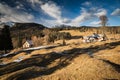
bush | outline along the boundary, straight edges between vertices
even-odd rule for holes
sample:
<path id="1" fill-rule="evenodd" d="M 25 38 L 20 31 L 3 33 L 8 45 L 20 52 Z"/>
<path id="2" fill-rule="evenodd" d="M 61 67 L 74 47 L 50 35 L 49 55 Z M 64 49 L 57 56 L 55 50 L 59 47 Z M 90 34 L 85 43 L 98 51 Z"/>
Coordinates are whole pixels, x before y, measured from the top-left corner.
<path id="1" fill-rule="evenodd" d="M 48 34 L 48 40 L 46 41 L 50 42 L 54 42 L 56 40 L 66 39 L 70 39 L 71 38 L 71 34 L 67 32 L 50 32 L 52 33 Z"/>

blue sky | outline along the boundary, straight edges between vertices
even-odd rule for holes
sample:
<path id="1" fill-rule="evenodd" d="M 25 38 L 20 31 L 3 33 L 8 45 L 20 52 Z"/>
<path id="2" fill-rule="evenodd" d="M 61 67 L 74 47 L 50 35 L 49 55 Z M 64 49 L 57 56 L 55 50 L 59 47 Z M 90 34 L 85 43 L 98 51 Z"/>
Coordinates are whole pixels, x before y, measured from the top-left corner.
<path id="1" fill-rule="evenodd" d="M 0 0 L 0 21 L 3 22 L 7 22 L 11 21 L 16 22 L 33 22 L 42 24 L 49 27 L 57 25 L 63 25 L 61 24 L 76 26 L 100 26 L 100 23 L 99 16 L 104 15 L 106 15 L 108 18 L 108 25 L 113 26 L 120 26 L 120 0 Z"/>

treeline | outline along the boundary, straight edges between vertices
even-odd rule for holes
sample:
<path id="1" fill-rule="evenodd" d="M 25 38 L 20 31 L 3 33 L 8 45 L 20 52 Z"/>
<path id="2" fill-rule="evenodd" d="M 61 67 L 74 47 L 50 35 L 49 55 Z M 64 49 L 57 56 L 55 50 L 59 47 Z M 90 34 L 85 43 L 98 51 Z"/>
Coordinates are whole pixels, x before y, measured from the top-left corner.
<path id="1" fill-rule="evenodd" d="M 28 39 L 30 39 L 34 42 L 34 46 L 39 46 L 44 44 L 45 43 L 50 44 L 48 43 L 53 43 L 54 41 L 59 40 L 71 39 L 71 34 L 67 32 L 59 32 L 62 30 L 76 30 L 82 32 L 91 31 L 99 33 L 101 33 L 103 29 L 100 27 L 80 26 L 82 27 L 68 26 L 64 25 L 60 26 L 57 26 L 52 28 L 48 28 L 42 25 L 34 23 L 17 23 L 12 27 L 10 29 L 11 34 L 13 45 L 13 47 L 16 48 L 22 47 L 23 43 Z M 108 32 L 112 34 L 120 34 L 120 27 L 108 27 L 108 26 L 104 29 L 106 33 L 107 32 Z"/>
<path id="2" fill-rule="evenodd" d="M 33 30 L 27 31 L 29 32 L 23 33 L 22 31 L 17 34 L 19 35 L 17 35 L 13 37 L 12 37 L 14 48 L 17 48 L 22 47 L 22 46 L 27 39 L 32 40 L 34 45 L 35 46 L 39 46 L 45 44 L 54 43 L 54 41 L 58 40 L 62 40 L 71 39 L 71 34 L 67 32 L 61 32 L 49 29 L 45 29 L 41 30 L 37 30 L 34 32 Z"/>
<path id="3" fill-rule="evenodd" d="M 103 29 L 104 28 L 99 27 L 85 26 L 76 27 L 74 26 L 63 26 L 65 27 L 61 26 L 57 27 L 57 26 L 53 28 L 50 29 L 54 31 L 68 30 L 79 30 L 81 32 L 92 31 L 96 31 L 97 33 L 101 33 Z M 106 26 L 104 29 L 105 32 L 109 32 L 111 34 L 120 34 L 120 26 Z"/>
<path id="4" fill-rule="evenodd" d="M 37 38 L 40 37 L 44 37 L 44 35 L 42 31 L 43 29 L 48 28 L 40 24 L 32 23 L 15 23 L 15 25 L 10 28 L 11 35 L 13 43 L 14 48 L 22 47 L 23 43 L 28 39 L 31 39 L 31 37 L 36 36 Z"/>
<path id="5" fill-rule="evenodd" d="M 54 30 L 48 29 L 50 30 L 47 29 L 42 32 L 46 35 L 46 39 L 47 43 L 54 42 L 56 40 L 64 40 L 71 39 L 71 34 L 67 32 L 59 32 Z"/>

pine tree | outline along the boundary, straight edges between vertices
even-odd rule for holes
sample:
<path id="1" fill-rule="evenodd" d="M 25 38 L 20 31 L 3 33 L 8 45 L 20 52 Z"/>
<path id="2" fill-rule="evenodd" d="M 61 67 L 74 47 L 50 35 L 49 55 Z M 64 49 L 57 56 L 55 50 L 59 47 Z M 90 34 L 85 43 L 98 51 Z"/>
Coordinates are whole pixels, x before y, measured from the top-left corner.
<path id="1" fill-rule="evenodd" d="M 0 30 L 1 35 L 0 33 L 0 50 L 4 50 L 5 52 L 6 54 L 8 49 L 9 50 L 13 49 L 12 41 L 10 35 L 9 26 L 5 25 L 1 25 L 4 27 Z"/>

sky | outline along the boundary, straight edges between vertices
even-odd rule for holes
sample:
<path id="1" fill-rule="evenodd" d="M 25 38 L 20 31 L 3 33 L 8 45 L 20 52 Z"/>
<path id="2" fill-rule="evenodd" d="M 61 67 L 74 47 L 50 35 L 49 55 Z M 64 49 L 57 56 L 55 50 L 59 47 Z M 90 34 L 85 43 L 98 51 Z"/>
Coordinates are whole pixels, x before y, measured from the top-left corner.
<path id="1" fill-rule="evenodd" d="M 120 0 L 0 0 L 0 22 L 22 22 L 20 23 L 29 22 L 33 22 L 37 23 L 42 24 L 48 27 L 52 27 L 58 25 L 63 25 L 80 26 L 100 26 L 100 22 L 99 17 L 102 15 L 106 15 L 108 19 L 108 21 L 107 25 L 112 26 L 120 26 Z"/>

